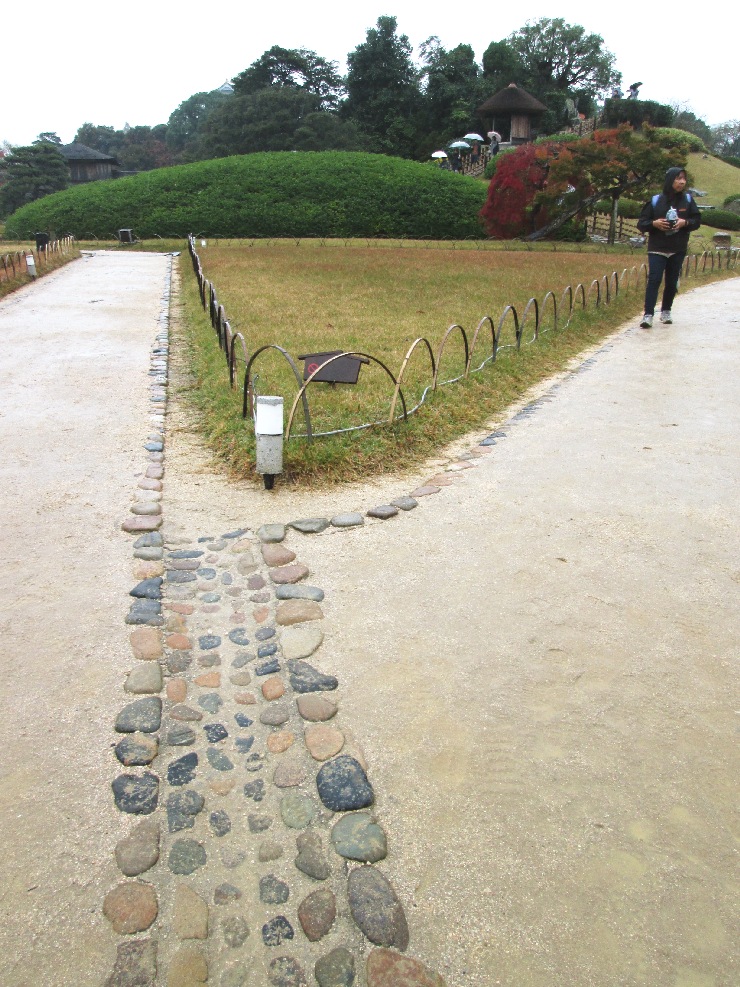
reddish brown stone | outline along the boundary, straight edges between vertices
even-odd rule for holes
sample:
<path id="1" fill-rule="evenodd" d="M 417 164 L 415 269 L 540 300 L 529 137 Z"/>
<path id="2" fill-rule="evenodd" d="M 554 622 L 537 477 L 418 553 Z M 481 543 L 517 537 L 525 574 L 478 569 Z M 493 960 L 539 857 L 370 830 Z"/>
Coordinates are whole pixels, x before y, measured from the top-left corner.
<path id="1" fill-rule="evenodd" d="M 192 650 L 192 642 L 190 638 L 183 634 L 172 634 L 167 637 L 165 642 L 168 647 L 174 650 Z"/>
<path id="2" fill-rule="evenodd" d="M 172 602 L 168 602 L 163 605 L 165 609 L 184 615 L 190 615 L 195 611 L 195 607 L 193 604 Z"/>
<path id="3" fill-rule="evenodd" d="M 296 557 L 295 553 L 286 548 L 281 545 L 273 543 L 268 543 L 261 546 L 261 553 L 266 564 L 270 566 L 282 566 L 294 561 Z"/>
<path id="4" fill-rule="evenodd" d="M 445 474 L 440 474 L 433 477 L 428 480 L 428 485 L 431 485 L 440 487 L 453 485 L 454 481 L 453 477 Z"/>
<path id="5" fill-rule="evenodd" d="M 135 515 L 128 518 L 121 524 L 121 529 L 129 533 L 138 533 L 156 531 L 161 525 L 163 520 L 161 514 L 156 515 Z"/>
<path id="6" fill-rule="evenodd" d="M 268 750 L 272 753 L 282 753 L 290 747 L 294 743 L 295 735 L 290 731 L 285 730 L 270 734 L 266 742 Z"/>
<path id="7" fill-rule="evenodd" d="M 181 678 L 172 678 L 167 682 L 166 689 L 167 698 L 174 703 L 180 703 L 184 701 L 187 695 L 187 682 Z"/>
<path id="8" fill-rule="evenodd" d="M 214 778 L 209 783 L 210 789 L 216 794 L 222 796 L 229 794 L 234 788 L 236 783 L 234 779 L 230 778 Z"/>
<path id="9" fill-rule="evenodd" d="M 300 904 L 297 911 L 299 920 L 306 936 L 311 942 L 316 942 L 325 936 L 330 930 L 336 918 L 336 899 L 332 891 L 327 888 L 320 888 L 307 896 Z"/>
<path id="10" fill-rule="evenodd" d="M 159 577 L 163 575 L 164 571 L 164 567 L 163 562 L 139 560 L 134 567 L 133 574 L 135 579 L 142 580 Z"/>
<path id="11" fill-rule="evenodd" d="M 246 619 L 246 614 L 240 611 L 236 611 L 230 615 L 230 621 L 235 624 L 243 624 Z"/>
<path id="12" fill-rule="evenodd" d="M 198 675 L 194 679 L 195 684 L 204 688 L 219 688 L 221 684 L 221 676 L 220 672 L 209 672 Z"/>
<path id="13" fill-rule="evenodd" d="M 161 633 L 157 628 L 141 626 L 132 631 L 129 638 L 133 653 L 136 658 L 140 660 L 155 660 L 161 656 L 163 652 L 161 640 Z"/>
<path id="14" fill-rule="evenodd" d="M 333 727 L 322 724 L 316 724 L 306 728 L 304 735 L 306 746 L 315 760 L 324 761 L 338 753 L 344 745 L 345 738 L 341 731 Z"/>
<path id="15" fill-rule="evenodd" d="M 204 604 L 201 609 L 203 613 L 215 613 L 221 610 L 220 605 L 216 604 Z"/>
<path id="16" fill-rule="evenodd" d="M 313 722 L 329 720 L 336 714 L 338 707 L 335 701 L 326 696 L 317 694 L 305 694 L 298 697 L 296 701 L 299 713 L 304 720 Z"/>
<path id="17" fill-rule="evenodd" d="M 410 496 L 414 498 L 422 497 L 438 493 L 440 492 L 440 486 L 424 485 L 411 492 Z"/>
<path id="18" fill-rule="evenodd" d="M 272 676 L 263 682 L 261 691 L 265 699 L 272 701 L 282 697 L 285 692 L 285 685 L 282 679 L 278 676 Z"/>
<path id="19" fill-rule="evenodd" d="M 283 585 L 296 583 L 305 578 L 309 573 L 308 567 L 301 563 L 296 563 L 277 568 L 273 568 L 268 571 L 269 576 L 273 583 Z"/>
<path id="20" fill-rule="evenodd" d="M 367 987 L 447 987 L 444 979 L 419 961 L 384 948 L 376 948 L 370 954 L 367 961 Z"/>
<path id="21" fill-rule="evenodd" d="M 254 693 L 244 692 L 242 693 L 238 693 L 234 695 L 234 700 L 237 704 L 248 705 L 256 704 L 257 701 Z"/>
<path id="22" fill-rule="evenodd" d="M 289 626 L 294 624 L 322 619 L 324 615 L 318 603 L 310 600 L 292 599 L 279 604 L 276 611 L 276 624 L 283 626 Z"/>
<path id="23" fill-rule="evenodd" d="M 187 623 L 183 615 L 174 613 L 169 613 L 165 622 L 165 627 L 168 633 L 181 633 L 187 630 Z"/>
<path id="24" fill-rule="evenodd" d="M 263 623 L 269 616 L 270 612 L 268 606 L 259 606 L 254 609 L 253 614 L 253 618 L 256 623 Z"/>
<path id="25" fill-rule="evenodd" d="M 137 881 L 122 883 L 107 893 L 103 905 L 103 913 L 117 933 L 124 935 L 137 933 L 149 928 L 157 917 L 158 907 L 156 895 L 152 885 Z"/>

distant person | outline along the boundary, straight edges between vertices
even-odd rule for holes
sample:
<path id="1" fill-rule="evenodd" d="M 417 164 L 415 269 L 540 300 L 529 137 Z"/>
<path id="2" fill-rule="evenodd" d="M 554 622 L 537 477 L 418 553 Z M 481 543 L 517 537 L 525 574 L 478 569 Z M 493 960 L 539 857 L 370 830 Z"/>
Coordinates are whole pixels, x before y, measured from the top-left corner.
<path id="1" fill-rule="evenodd" d="M 643 207 L 637 225 L 641 232 L 648 233 L 648 276 L 646 288 L 643 317 L 640 326 L 647 329 L 652 326 L 657 298 L 661 282 L 665 278 L 659 321 L 666 324 L 672 324 L 672 304 L 678 288 L 678 283 L 688 246 L 689 234 L 701 225 L 701 215 L 691 195 L 685 192 L 687 177 L 684 168 L 672 167 L 666 173 L 662 194 L 653 196 Z"/>
<path id="2" fill-rule="evenodd" d="M 489 134 L 490 140 L 490 152 L 489 152 L 492 157 L 498 153 L 500 145 L 500 135 L 494 131 Z"/>
<path id="3" fill-rule="evenodd" d="M 478 164 L 480 159 L 480 146 L 478 142 L 474 141 L 472 146 L 471 153 L 471 166 L 474 166 Z"/>
<path id="4" fill-rule="evenodd" d="M 455 152 L 452 158 L 452 168 L 453 172 L 461 172 L 462 168 L 462 159 L 459 151 L 455 151 Z"/>

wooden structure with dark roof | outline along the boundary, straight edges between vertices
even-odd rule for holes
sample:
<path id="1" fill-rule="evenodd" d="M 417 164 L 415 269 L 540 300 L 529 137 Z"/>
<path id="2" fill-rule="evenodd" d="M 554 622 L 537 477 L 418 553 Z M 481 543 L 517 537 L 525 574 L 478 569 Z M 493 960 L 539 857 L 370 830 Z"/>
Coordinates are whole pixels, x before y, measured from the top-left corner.
<path id="1" fill-rule="evenodd" d="M 117 159 L 77 142 L 61 145 L 57 148 L 67 161 L 71 175 L 71 184 L 77 184 L 118 177 L 119 171 Z"/>
<path id="2" fill-rule="evenodd" d="M 512 82 L 505 88 L 496 93 L 477 108 L 476 113 L 491 124 L 490 130 L 504 132 L 508 129 L 510 133 L 509 139 L 514 145 L 532 141 L 532 118 L 546 111 L 547 107 L 529 93 Z M 502 124 L 502 118 L 507 118 L 508 128 Z"/>

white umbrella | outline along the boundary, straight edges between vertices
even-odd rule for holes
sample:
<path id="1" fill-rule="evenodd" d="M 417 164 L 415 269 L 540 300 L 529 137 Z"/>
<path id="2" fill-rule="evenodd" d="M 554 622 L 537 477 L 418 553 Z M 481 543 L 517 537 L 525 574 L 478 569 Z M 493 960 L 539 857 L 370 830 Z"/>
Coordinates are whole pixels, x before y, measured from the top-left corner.
<path id="1" fill-rule="evenodd" d="M 500 141 L 500 135 L 499 133 L 495 131 L 490 131 L 492 132 L 488 132 L 488 137 L 491 138 L 495 137 L 497 139 L 496 140 Z"/>
<path id="2" fill-rule="evenodd" d="M 465 148 L 469 149 L 470 145 L 464 140 L 461 140 L 453 142 L 448 146 L 451 148 Z"/>
<path id="3" fill-rule="evenodd" d="M 432 153 L 431 157 L 434 158 L 447 158 L 447 156 L 446 152 L 439 150 L 441 151 L 436 151 Z"/>
<path id="4" fill-rule="evenodd" d="M 483 137 L 476 133 L 472 132 L 464 135 L 464 140 L 473 140 L 482 141 Z"/>

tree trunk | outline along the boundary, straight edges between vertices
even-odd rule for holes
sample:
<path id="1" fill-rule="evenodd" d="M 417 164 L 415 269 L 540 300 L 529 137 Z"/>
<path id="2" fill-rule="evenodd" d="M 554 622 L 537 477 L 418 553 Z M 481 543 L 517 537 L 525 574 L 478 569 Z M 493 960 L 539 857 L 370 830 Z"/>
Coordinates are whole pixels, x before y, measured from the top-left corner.
<path id="1" fill-rule="evenodd" d="M 607 241 L 609 245 L 615 244 L 619 197 L 618 196 L 612 196 L 612 208 Z"/>

